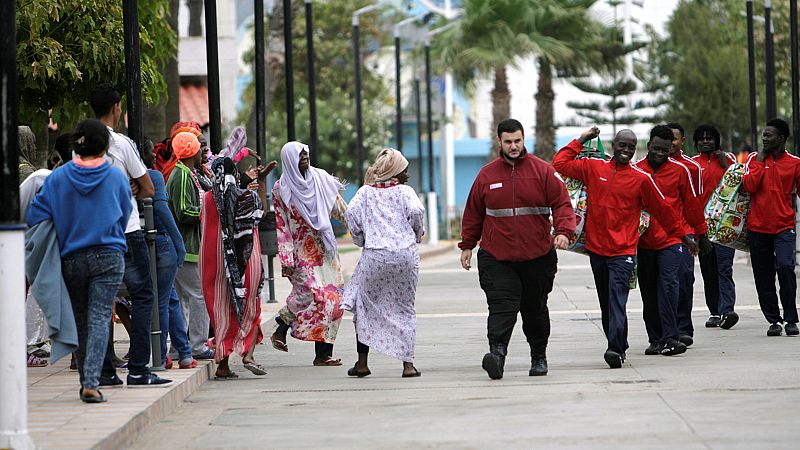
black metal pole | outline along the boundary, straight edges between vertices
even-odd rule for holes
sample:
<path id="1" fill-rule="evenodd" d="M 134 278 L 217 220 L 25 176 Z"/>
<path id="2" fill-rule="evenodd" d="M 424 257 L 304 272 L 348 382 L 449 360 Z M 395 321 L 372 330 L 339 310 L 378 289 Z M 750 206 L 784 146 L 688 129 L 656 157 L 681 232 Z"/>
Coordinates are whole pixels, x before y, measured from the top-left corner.
<path id="1" fill-rule="evenodd" d="M 123 0 L 123 24 L 126 77 L 127 119 L 127 129 L 128 135 L 136 145 L 138 149 L 142 148 L 144 135 L 143 130 L 143 119 L 141 91 L 140 46 L 138 12 L 138 0 Z"/>
<path id="2" fill-rule="evenodd" d="M 427 135 L 428 153 L 428 165 L 429 187 L 428 192 L 434 192 L 434 165 L 433 142 L 432 106 L 430 59 L 430 43 L 426 41 L 425 48 L 425 74 L 426 96 Z"/>
<path id="3" fill-rule="evenodd" d="M 358 19 L 354 19 L 352 34 L 353 40 L 355 68 L 355 95 L 356 117 L 356 130 L 357 134 L 356 141 L 357 167 L 358 185 L 362 185 L 364 181 L 363 164 L 364 160 L 362 110 L 361 89 L 362 91 L 361 68 L 360 41 L 360 27 L 355 21 Z"/>
<path id="4" fill-rule="evenodd" d="M 16 1 L 0 1 L 0 226 L 18 227 L 21 220 L 19 200 L 19 172 L 18 119 L 17 63 L 16 48 Z M 22 264 L 22 255 L 18 263 Z M 18 299 L 5 299 L 9 301 Z"/>
<path id="5" fill-rule="evenodd" d="M 422 129 L 421 112 L 421 98 L 420 81 L 419 77 L 415 76 L 414 81 L 414 90 L 416 105 L 416 122 L 418 158 L 418 175 L 419 179 L 418 184 L 420 193 L 424 192 L 423 175 L 424 158 L 422 148 L 422 137 L 421 133 Z"/>
<path id="6" fill-rule="evenodd" d="M 295 120 L 294 99 L 293 63 L 292 44 L 292 9 L 291 0 L 283 0 L 284 20 L 284 35 L 285 57 L 286 100 L 287 128 L 287 136 L 289 141 L 296 140 Z"/>
<path id="7" fill-rule="evenodd" d="M 217 29 L 217 23 L 216 0 L 205 0 L 204 6 L 205 22 L 207 65 L 208 98 L 209 106 L 209 126 L 211 151 L 216 154 L 222 149 L 221 125 L 220 92 L 219 81 L 219 63 Z"/>
<path id="8" fill-rule="evenodd" d="M 793 147 L 795 155 L 800 155 L 800 62 L 798 59 L 798 53 L 800 49 L 798 37 L 798 9 L 797 0 L 790 0 L 790 29 L 791 51 L 792 108 L 793 138 Z"/>
<path id="9" fill-rule="evenodd" d="M 746 5 L 747 24 L 748 52 L 749 91 L 750 120 L 751 136 L 751 143 L 753 151 L 757 151 L 758 147 L 757 109 L 756 98 L 756 80 L 755 57 L 754 29 L 753 18 L 753 0 L 747 0 Z"/>
<path id="10" fill-rule="evenodd" d="M 764 11 L 765 23 L 765 57 L 766 69 L 765 73 L 766 83 L 766 120 L 777 117 L 776 83 L 775 78 L 774 43 L 774 35 L 772 27 L 771 14 L 771 0 L 765 0 L 765 7 Z"/>
<path id="11" fill-rule="evenodd" d="M 313 7 L 312 0 L 305 0 L 306 35 L 307 45 L 307 60 L 309 103 L 310 129 L 311 150 L 310 161 L 312 166 L 319 167 L 320 151 L 318 144 L 317 115 L 316 104 L 316 83 L 314 46 L 313 39 Z"/>
<path id="12" fill-rule="evenodd" d="M 395 34 L 394 38 L 395 54 L 396 97 L 396 142 L 397 150 L 402 153 L 402 111 L 401 88 L 401 51 L 400 46 L 401 44 L 399 35 Z"/>
<path id="13" fill-rule="evenodd" d="M 143 205 L 143 213 L 145 221 L 144 232 L 150 260 L 150 276 L 153 287 L 154 303 L 151 318 L 151 350 L 152 370 L 157 371 L 161 371 L 165 370 L 165 362 L 161 358 L 161 332 L 158 283 L 158 279 L 156 241 L 156 235 L 157 231 L 154 221 L 153 198 L 145 198 L 142 203 Z"/>

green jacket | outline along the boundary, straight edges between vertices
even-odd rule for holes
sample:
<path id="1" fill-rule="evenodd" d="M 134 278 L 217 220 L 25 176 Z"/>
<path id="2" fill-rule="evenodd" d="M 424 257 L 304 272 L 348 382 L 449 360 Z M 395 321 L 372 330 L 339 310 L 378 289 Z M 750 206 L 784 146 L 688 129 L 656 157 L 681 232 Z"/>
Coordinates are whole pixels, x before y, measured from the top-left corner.
<path id="1" fill-rule="evenodd" d="M 183 239 L 186 250 L 184 261 L 196 263 L 199 261 L 199 253 L 201 237 L 200 210 L 201 206 L 199 192 L 188 167 L 178 161 L 166 184 L 169 206 Z"/>

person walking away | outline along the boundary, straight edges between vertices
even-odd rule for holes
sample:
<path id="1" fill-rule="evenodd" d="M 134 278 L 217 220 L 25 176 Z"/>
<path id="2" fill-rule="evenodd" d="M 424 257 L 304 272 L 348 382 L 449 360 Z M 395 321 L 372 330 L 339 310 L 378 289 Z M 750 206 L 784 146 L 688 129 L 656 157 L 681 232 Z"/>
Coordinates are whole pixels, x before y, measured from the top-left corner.
<path id="1" fill-rule="evenodd" d="M 229 367 L 229 357 L 234 351 L 242 356 L 243 366 L 255 375 L 266 375 L 266 371 L 254 358 L 255 346 L 262 341 L 260 293 L 264 280 L 257 227 L 267 204 L 267 175 L 278 165 L 274 160 L 265 167 L 259 166 L 257 170 L 258 192 L 239 188 L 239 174 L 233 161 L 229 158 L 216 158 L 212 164 L 214 176 L 212 191 L 206 192 L 201 215 L 202 230 L 200 270 L 206 304 L 215 334 L 215 361 L 218 365 L 215 375 L 217 379 L 239 378 Z"/>
<path id="2" fill-rule="evenodd" d="M 787 337 L 800 334 L 797 327 L 798 317 L 796 302 L 795 249 L 796 236 L 794 212 L 792 208 L 792 197 L 800 182 L 800 159 L 786 151 L 785 144 L 790 135 L 788 123 L 778 118 L 767 121 L 762 136 L 762 148 L 756 153 L 751 153 L 742 182 L 745 191 L 751 194 L 747 225 L 749 232 L 751 263 L 761 310 L 769 324 L 767 336 L 781 336 L 784 322 Z M 776 272 L 780 289 L 780 304 L 784 308 L 781 316 L 775 284 Z"/>
<path id="3" fill-rule="evenodd" d="M 398 150 L 387 148 L 380 152 L 374 164 L 368 169 L 365 184 L 357 192 L 348 205 L 346 214 L 347 224 L 356 246 L 364 248 L 352 278 L 345 289 L 341 308 L 353 312 L 357 343 L 358 361 L 347 373 L 351 376 L 363 377 L 371 373 L 368 367 L 368 355 L 371 348 L 403 362 L 402 377 L 417 377 L 421 375 L 414 365 L 416 326 L 415 298 L 419 268 L 418 246 L 424 233 L 424 208 L 415 191 L 408 184 L 408 162 Z"/>
<path id="4" fill-rule="evenodd" d="M 524 131 L 520 122 L 514 119 L 505 119 L 498 124 L 497 135 L 501 155 L 480 170 L 471 188 L 463 215 L 460 263 L 465 270 L 470 270 L 473 249 L 480 243 L 477 259 L 480 284 L 485 293 L 489 311 L 487 326 L 489 352 L 484 355 L 482 366 L 491 379 L 502 379 L 508 346 L 518 314 L 522 317 L 524 333 L 530 346 L 531 367 L 528 375 L 539 376 L 548 374 L 546 350 L 550 332 L 550 322 L 547 298 L 552 289 L 557 267 L 556 248 L 565 249 L 575 229 L 575 216 L 565 185 L 556 176 L 551 165 L 528 153 L 524 145 Z M 556 236 L 551 238 L 551 215 Z"/>
<path id="5" fill-rule="evenodd" d="M 179 295 L 185 320 L 189 323 L 187 332 L 194 359 L 213 359 L 215 353 L 207 345 L 210 321 L 203 293 L 198 263 L 200 250 L 201 234 L 200 212 L 201 208 L 201 191 L 194 173 L 195 168 L 200 162 L 201 156 L 199 152 L 200 144 L 195 134 L 191 132 L 180 132 L 175 135 L 171 141 L 173 152 L 178 161 L 167 181 L 166 188 L 170 209 L 178 226 L 186 251 L 182 266 L 179 267 L 174 284 Z"/>
<path id="6" fill-rule="evenodd" d="M 126 176 L 102 159 L 109 146 L 109 133 L 105 125 L 98 120 L 90 119 L 80 123 L 76 129 L 74 150 L 78 157 L 47 177 L 41 191 L 37 194 L 26 213 L 26 221 L 30 227 L 51 220 L 55 228 L 61 256 L 61 272 L 70 297 L 78 333 L 79 344 L 76 355 L 81 384 L 80 399 L 87 403 L 98 403 L 106 401 L 99 389 L 101 371 L 108 339 L 114 299 L 125 272 L 125 253 L 127 249 L 125 231 L 131 212 L 131 189 Z"/>
<path id="7" fill-rule="evenodd" d="M 610 161 L 591 158 L 575 160 L 585 143 L 599 135 L 599 128 L 592 127 L 559 151 L 553 161 L 553 166 L 559 174 L 581 181 L 587 188 L 586 247 L 589 253 L 601 310 L 601 320 L 609 343 L 603 357 L 610 368 L 621 368 L 628 348 L 626 307 L 638 241 L 641 211 L 645 210 L 663 226 L 668 236 L 682 236 L 682 241 L 694 252 L 697 248 L 693 240 L 683 234 L 680 220 L 670 207 L 650 176 L 629 163 L 636 151 L 637 137 L 630 129 L 619 130 L 613 141 L 613 155 Z"/>
<path id="8" fill-rule="evenodd" d="M 683 255 L 690 252 L 683 244 L 679 236 L 669 236 L 657 219 L 651 218 L 650 225 L 640 238 L 637 251 L 638 275 L 643 305 L 643 314 L 650 345 L 645 351 L 646 355 L 676 355 L 686 352 L 687 344 L 679 339 L 680 334 L 678 318 L 681 274 L 680 268 L 684 261 Z M 704 252 L 710 251 L 711 243 L 706 236 L 707 228 L 704 217 L 700 210 L 689 171 L 685 166 L 669 156 L 673 132 L 668 126 L 658 125 L 651 130 L 646 158 L 635 163 L 634 167 L 640 169 L 650 176 L 670 207 L 679 214 L 684 226 L 692 230 L 692 234 L 699 236 L 700 246 Z"/>
<path id="9" fill-rule="evenodd" d="M 315 366 L 341 366 L 341 359 L 333 359 L 333 346 L 343 314 L 340 304 L 344 284 L 335 236 L 331 224 L 331 217 L 345 223 L 346 204 L 339 194 L 343 187 L 339 180 L 321 169 L 309 165 L 309 146 L 293 140 L 284 145 L 281 151 L 282 175 L 273 187 L 272 198 L 276 215 L 279 253 L 283 276 L 288 278 L 292 285 L 292 290 L 276 319 L 278 327 L 271 337 L 273 348 L 287 352 L 286 337 L 290 327 L 293 338 L 315 342 Z"/>
<path id="10" fill-rule="evenodd" d="M 730 329 L 738 322 L 739 316 L 734 310 L 736 298 L 735 285 L 733 277 L 733 262 L 735 254 L 735 249 L 712 242 L 711 251 L 705 254 L 701 253 L 699 259 L 704 286 L 706 304 L 709 310 L 709 317 L 705 324 L 707 328 L 719 327 L 725 329 Z M 714 191 L 721 181 L 725 172 L 730 165 L 737 163 L 736 157 L 730 153 L 721 150 L 721 137 L 719 132 L 713 125 L 703 124 L 696 128 L 693 135 L 693 142 L 699 154 L 692 159 L 700 165 L 701 169 L 703 189 L 700 195 L 700 203 L 704 208 Z"/>
<path id="11" fill-rule="evenodd" d="M 172 382 L 151 373 L 149 368 L 152 310 L 155 299 L 151 277 L 149 251 L 141 228 L 137 199 L 152 197 L 154 190 L 153 184 L 141 159 L 135 144 L 127 137 L 114 131 L 122 116 L 121 96 L 118 90 L 108 82 L 97 86 L 90 92 L 89 103 L 97 118 L 105 124 L 110 135 L 109 147 L 104 157 L 110 165 L 119 169 L 129 178 L 132 190 L 130 218 L 125 230 L 127 249 L 125 256 L 125 275 L 123 280 L 129 293 L 132 307 L 131 314 L 131 328 L 127 384 L 131 387 L 164 387 Z M 100 384 L 111 387 L 123 385 L 112 364 L 113 350 L 113 342 L 109 341 L 103 366 L 103 375 Z"/>
<path id="12" fill-rule="evenodd" d="M 173 348 L 178 352 L 179 368 L 188 369 L 196 367 L 198 363 L 192 356 L 180 302 L 174 286 L 175 277 L 179 266 L 183 264 L 186 252 L 182 238 L 168 204 L 163 173 L 154 169 L 155 157 L 153 143 L 145 137 L 143 152 L 143 159 L 156 191 L 153 197 L 154 222 L 156 229 L 157 284 L 159 300 L 159 317 L 161 329 L 161 357 L 166 369 L 172 368 L 173 363 L 171 358 L 167 353 L 167 338 L 169 335 Z"/>

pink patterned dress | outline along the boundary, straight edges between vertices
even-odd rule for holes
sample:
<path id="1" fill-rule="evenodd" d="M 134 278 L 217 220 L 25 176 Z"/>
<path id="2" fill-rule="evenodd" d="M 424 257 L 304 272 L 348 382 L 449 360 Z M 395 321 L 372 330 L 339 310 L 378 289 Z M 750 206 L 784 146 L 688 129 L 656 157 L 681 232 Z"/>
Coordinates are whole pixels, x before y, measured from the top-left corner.
<path id="1" fill-rule="evenodd" d="M 279 254 L 281 266 L 293 268 L 293 274 L 290 280 L 293 288 L 286 300 L 286 306 L 280 310 L 279 315 L 283 321 L 292 327 L 291 335 L 299 340 L 334 343 L 343 314 L 340 304 L 344 283 L 338 251 L 333 257 L 326 256 L 320 234 L 308 225 L 294 205 L 287 206 L 282 200 L 279 189 L 280 179 L 274 185 L 272 193 L 273 203 L 276 214 Z M 343 222 L 347 203 L 338 195 L 331 217 Z"/>

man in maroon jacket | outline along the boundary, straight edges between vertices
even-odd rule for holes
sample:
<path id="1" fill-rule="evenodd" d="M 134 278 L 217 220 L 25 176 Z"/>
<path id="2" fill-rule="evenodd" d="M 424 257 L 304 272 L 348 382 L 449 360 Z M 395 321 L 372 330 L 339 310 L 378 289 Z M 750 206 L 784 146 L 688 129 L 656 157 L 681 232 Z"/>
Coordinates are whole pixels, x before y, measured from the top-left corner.
<path id="1" fill-rule="evenodd" d="M 641 210 L 646 210 L 660 222 L 668 236 L 677 236 L 695 252 L 696 246 L 693 241 L 684 235 L 679 218 L 667 203 L 650 176 L 641 170 L 629 164 L 636 151 L 637 137 L 631 130 L 620 130 L 613 140 L 613 158 L 609 161 L 595 158 L 575 159 L 585 143 L 597 137 L 601 131 L 594 126 L 558 152 L 553 161 L 553 166 L 560 174 L 583 182 L 587 186 L 586 248 L 590 254 L 590 260 L 601 308 L 603 328 L 608 340 L 608 346 L 603 358 L 611 368 L 621 368 L 628 348 L 626 306 L 639 236 L 638 228 Z"/>
<path id="2" fill-rule="evenodd" d="M 784 321 L 787 335 L 798 335 L 798 314 L 796 305 L 795 248 L 796 237 L 794 213 L 792 207 L 793 191 L 800 186 L 800 158 L 786 152 L 785 145 L 790 133 L 788 124 L 779 118 L 768 121 L 762 135 L 762 149 L 748 157 L 747 169 L 742 181 L 744 190 L 751 194 L 750 211 L 747 222 L 753 275 L 761 309 L 769 324 L 767 336 L 781 336 Z M 776 272 L 780 288 L 780 302 L 783 307 L 783 318 L 780 313 L 775 284 Z"/>
<path id="3" fill-rule="evenodd" d="M 502 379 L 507 348 L 518 314 L 522 316 L 524 332 L 530 346 L 532 364 L 529 376 L 547 375 L 546 347 L 550 333 L 550 323 L 547 298 L 552 289 L 557 263 L 555 248 L 565 249 L 575 229 L 575 215 L 565 187 L 549 164 L 527 153 L 525 148 L 523 127 L 516 119 L 506 119 L 498 125 L 497 133 L 502 155 L 481 169 L 470 191 L 462 219 L 461 264 L 468 271 L 471 267 L 472 249 L 480 242 L 478 254 L 478 267 L 480 284 L 486 295 L 489 311 L 487 330 L 490 351 L 484 356 L 482 365 L 492 379 Z M 551 238 L 551 213 L 556 236 Z"/>

